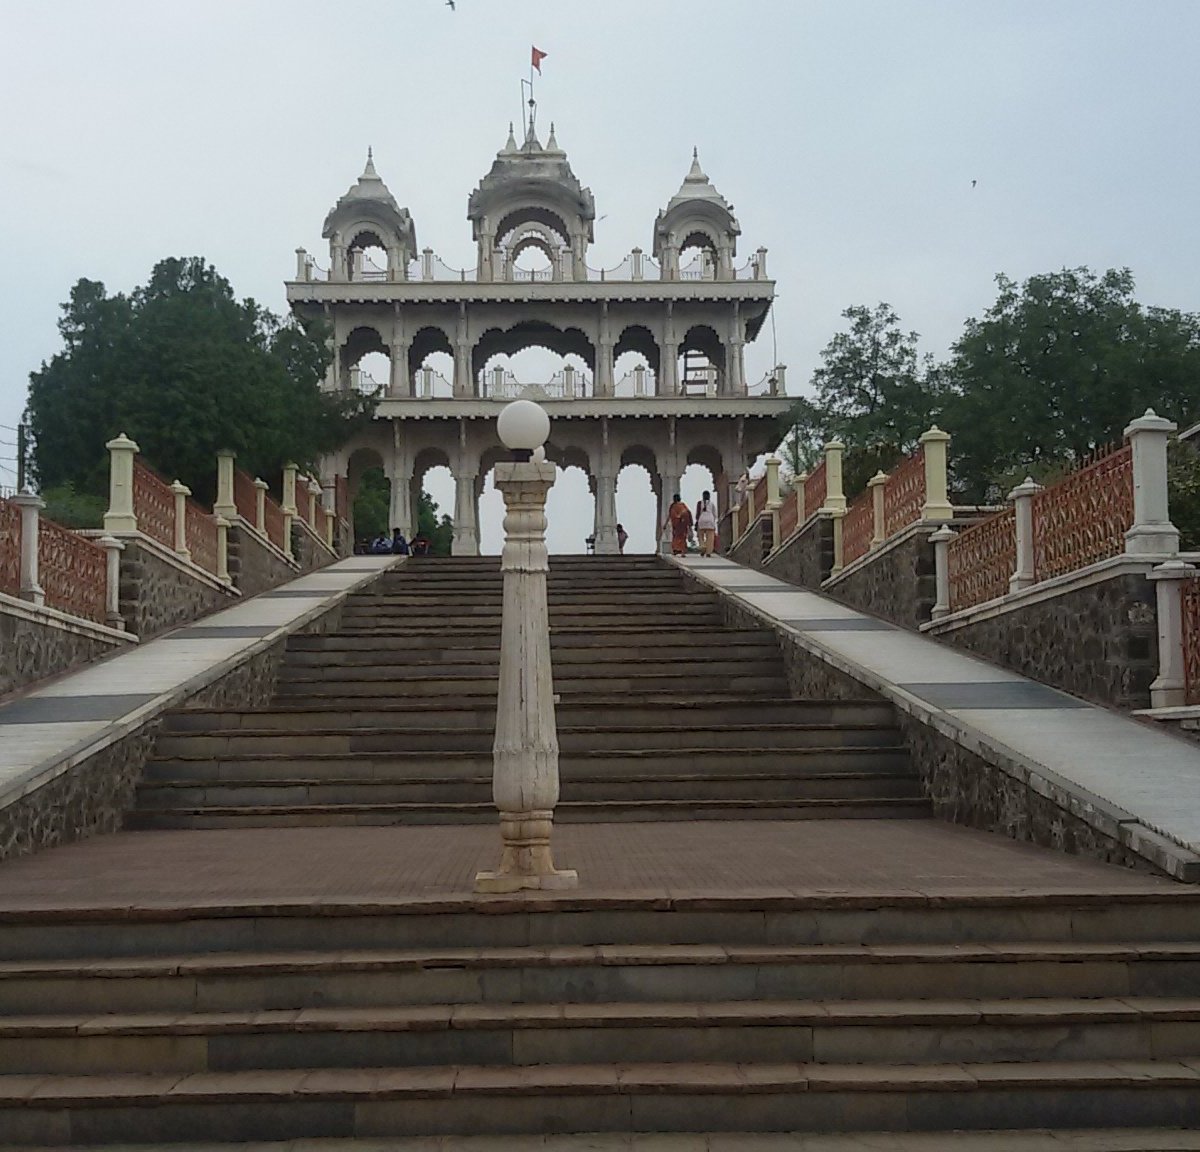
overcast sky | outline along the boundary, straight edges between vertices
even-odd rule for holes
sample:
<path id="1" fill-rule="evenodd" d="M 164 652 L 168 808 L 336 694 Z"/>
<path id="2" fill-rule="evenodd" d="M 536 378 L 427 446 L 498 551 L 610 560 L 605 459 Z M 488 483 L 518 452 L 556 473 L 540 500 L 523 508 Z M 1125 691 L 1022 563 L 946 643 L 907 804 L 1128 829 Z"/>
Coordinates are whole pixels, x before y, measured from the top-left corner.
<path id="1" fill-rule="evenodd" d="M 1143 301 L 1200 311 L 1200 162 L 1195 143 L 1200 2 L 1151 0 L 862 0 L 459 0 L 453 12 L 443 0 L 102 0 L 0 0 L 0 253 L 0 485 L 12 484 L 12 430 L 23 407 L 28 373 L 56 351 L 58 306 L 80 276 L 128 291 L 165 255 L 204 255 L 245 294 L 280 312 L 298 244 L 323 255 L 321 220 L 361 170 L 368 144 L 392 193 L 413 212 L 419 238 L 455 267 L 474 263 L 465 200 L 516 119 L 531 43 L 548 53 L 538 91 L 540 125 L 553 119 L 577 176 L 594 191 L 599 218 L 589 264 L 613 267 L 634 244 L 650 250 L 654 216 L 679 186 L 695 144 L 712 182 L 734 204 L 742 229 L 738 263 L 763 243 L 777 284 L 778 357 L 789 365 L 790 391 L 800 391 L 849 304 L 888 301 L 936 356 L 993 300 L 995 272 L 1017 277 L 1077 264 L 1132 267 Z M 773 361 L 769 323 L 748 355 L 748 377 L 756 380 Z M 624 495 L 618 515 L 646 517 Z"/>

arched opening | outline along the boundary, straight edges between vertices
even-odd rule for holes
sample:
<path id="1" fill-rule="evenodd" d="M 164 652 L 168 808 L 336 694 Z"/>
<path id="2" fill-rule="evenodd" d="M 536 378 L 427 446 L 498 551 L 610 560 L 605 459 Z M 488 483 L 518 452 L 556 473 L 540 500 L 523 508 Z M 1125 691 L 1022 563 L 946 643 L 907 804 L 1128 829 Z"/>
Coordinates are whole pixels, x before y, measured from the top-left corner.
<path id="1" fill-rule="evenodd" d="M 614 360 L 613 375 L 615 395 L 623 397 L 644 395 L 651 396 L 656 394 L 660 357 L 659 349 L 652 332 L 644 325 L 631 325 L 623 330 L 613 348 Z"/>
<path id="2" fill-rule="evenodd" d="M 414 335 L 409 352 L 409 370 L 412 381 L 413 396 L 420 398 L 448 398 L 453 396 L 454 361 L 452 343 L 443 329 L 431 326 L 422 328 Z"/>
<path id="3" fill-rule="evenodd" d="M 390 486 L 384 471 L 382 457 L 376 449 L 363 447 L 354 451 L 347 462 L 346 471 L 352 536 L 356 551 L 364 550 L 374 538 L 388 529 L 388 503 Z"/>
<path id="4" fill-rule="evenodd" d="M 716 239 L 704 229 L 695 228 L 685 235 L 679 246 L 679 274 L 681 280 L 715 280 L 718 260 Z"/>
<path id="5" fill-rule="evenodd" d="M 450 555 L 453 538 L 453 516 L 455 508 L 455 481 L 449 467 L 449 460 L 445 453 L 437 449 L 426 449 L 419 453 L 415 462 L 412 486 L 412 505 L 415 522 L 413 535 L 424 534 L 430 541 L 432 555 Z"/>
<path id="6" fill-rule="evenodd" d="M 350 332 L 340 350 L 340 377 L 343 387 L 369 395 L 385 395 L 391 371 L 390 350 L 377 329 L 367 326 L 360 326 Z"/>
<path id="7" fill-rule="evenodd" d="M 388 279 L 388 256 L 385 244 L 378 232 L 372 229 L 360 229 L 347 246 L 347 266 L 349 279 L 353 281 L 382 281 Z"/>
<path id="8" fill-rule="evenodd" d="M 725 364 L 725 348 L 715 329 L 708 325 L 696 325 L 689 329 L 679 347 L 678 378 L 680 382 L 680 391 L 685 395 L 716 395 L 724 391 Z"/>
<path id="9" fill-rule="evenodd" d="M 484 333 L 473 350 L 472 361 L 478 395 L 496 398 L 572 399 L 593 395 L 595 354 L 593 344 L 579 328 L 560 329 L 543 322 L 522 322 L 507 330 L 491 329 Z"/>
<path id="10" fill-rule="evenodd" d="M 624 464 L 618 473 L 616 487 L 616 515 L 618 524 L 627 534 L 624 554 L 652 554 L 658 551 L 658 508 L 651 471 L 639 463 Z"/>

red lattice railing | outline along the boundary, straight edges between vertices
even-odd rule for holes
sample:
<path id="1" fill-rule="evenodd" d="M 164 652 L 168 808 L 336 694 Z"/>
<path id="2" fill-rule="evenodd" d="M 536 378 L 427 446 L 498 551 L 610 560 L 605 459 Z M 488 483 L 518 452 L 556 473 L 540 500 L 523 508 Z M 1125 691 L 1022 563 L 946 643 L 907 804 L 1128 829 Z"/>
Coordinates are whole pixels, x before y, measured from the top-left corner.
<path id="1" fill-rule="evenodd" d="M 789 538 L 799 525 L 800 521 L 799 510 L 799 503 L 802 498 L 802 487 L 784 496 L 778 512 L 779 520 L 779 539 L 781 543 Z"/>
<path id="2" fill-rule="evenodd" d="M 282 551 L 286 551 L 285 544 L 285 518 L 282 506 L 267 493 L 264 500 L 264 521 L 267 539 Z"/>
<path id="3" fill-rule="evenodd" d="M 842 521 L 842 565 L 848 565 L 869 551 L 874 533 L 874 496 L 872 488 L 868 488 L 851 505 Z"/>
<path id="4" fill-rule="evenodd" d="M 164 480 L 140 458 L 135 458 L 133 470 L 133 502 L 138 530 L 172 550 L 175 545 L 175 497 L 169 484 Z"/>
<path id="5" fill-rule="evenodd" d="M 1182 592 L 1182 612 L 1185 700 L 1187 704 L 1200 704 L 1200 577 L 1195 577 L 1183 583 Z"/>
<path id="6" fill-rule="evenodd" d="M 107 556 L 104 549 L 73 531 L 41 517 L 38 532 L 38 581 L 44 591 L 46 604 L 60 611 L 103 624 L 106 619 Z"/>
<path id="7" fill-rule="evenodd" d="M 1125 534 L 1132 525 L 1134 512 L 1133 493 L 1132 446 L 1127 444 L 1103 456 L 1032 497 L 1034 566 L 1035 581 L 1040 581 L 1077 570 L 1123 552 Z"/>
<path id="8" fill-rule="evenodd" d="M 189 499 L 186 503 L 185 527 L 186 543 L 192 563 L 214 575 L 218 573 L 218 531 L 213 514 Z"/>
<path id="9" fill-rule="evenodd" d="M 921 520 L 926 497 L 925 450 L 923 444 L 912 454 L 901 461 L 889 475 L 884 486 L 884 538 L 889 539 L 906 527 Z"/>
<path id="10" fill-rule="evenodd" d="M 15 597 L 20 595 L 21 514 L 19 507 L 0 497 L 0 591 Z"/>
<path id="11" fill-rule="evenodd" d="M 802 521 L 813 515 L 824 506 L 827 495 L 827 478 L 826 463 L 824 458 L 815 470 L 807 478 L 803 486 L 804 509 L 801 517 Z"/>
<path id="12" fill-rule="evenodd" d="M 1007 594 L 1010 580 L 1016 565 L 1016 526 L 1015 509 L 1009 508 L 1004 511 L 965 529 L 948 546 L 948 568 L 951 611 L 967 608 Z"/>
<path id="13" fill-rule="evenodd" d="M 749 492 L 750 514 L 750 520 L 754 521 L 765 508 L 767 499 L 767 484 L 765 473 L 755 483 Z"/>
<path id="14" fill-rule="evenodd" d="M 335 507 L 338 520 L 348 523 L 350 519 L 350 506 L 347 476 L 338 475 L 335 479 Z M 407 532 L 409 526 L 403 526 Z"/>
<path id="15" fill-rule="evenodd" d="M 748 523 L 749 509 L 749 498 L 747 494 L 739 505 L 733 510 L 732 517 L 734 542 L 739 541 L 744 534 Z"/>
<path id="16" fill-rule="evenodd" d="M 253 528 L 257 528 L 257 490 L 254 478 L 244 471 L 237 469 L 234 474 L 234 501 L 239 515 Z"/>

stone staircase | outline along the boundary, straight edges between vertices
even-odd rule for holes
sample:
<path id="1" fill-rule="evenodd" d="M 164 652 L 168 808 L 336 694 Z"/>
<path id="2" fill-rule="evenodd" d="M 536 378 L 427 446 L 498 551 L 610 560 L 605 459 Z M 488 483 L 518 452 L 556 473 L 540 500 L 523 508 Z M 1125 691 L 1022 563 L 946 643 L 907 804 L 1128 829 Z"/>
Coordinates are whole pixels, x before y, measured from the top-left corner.
<path id="1" fill-rule="evenodd" d="M 1196 1126 L 1200 1116 L 1200 902 L 1159 895 L 986 899 L 846 898 L 558 899 L 476 905 L 468 898 L 331 906 L 247 904 L 179 910 L 42 915 L 9 911 L 0 941 L 0 1143 L 54 1146 L 339 1137 L 364 1139 L 447 1133 L 528 1134 L 551 1132 L 891 1131 Z M 1127 1135 L 1091 1149 L 1165 1147 Z"/>
<path id="2" fill-rule="evenodd" d="M 561 750 L 562 799 L 555 818 L 560 821 L 918 816 L 928 811 L 889 706 L 874 701 L 816 702 L 790 699 L 781 654 L 771 631 L 724 628 L 716 594 L 696 588 L 678 570 L 651 557 L 620 559 L 555 557 L 548 582 Z M 495 718 L 502 580 L 496 558 L 413 561 L 347 600 L 337 632 L 292 638 L 270 709 L 183 711 L 170 717 L 141 783 L 131 828 L 205 828 L 313 824 L 455 823 L 493 820 L 491 747 Z"/>

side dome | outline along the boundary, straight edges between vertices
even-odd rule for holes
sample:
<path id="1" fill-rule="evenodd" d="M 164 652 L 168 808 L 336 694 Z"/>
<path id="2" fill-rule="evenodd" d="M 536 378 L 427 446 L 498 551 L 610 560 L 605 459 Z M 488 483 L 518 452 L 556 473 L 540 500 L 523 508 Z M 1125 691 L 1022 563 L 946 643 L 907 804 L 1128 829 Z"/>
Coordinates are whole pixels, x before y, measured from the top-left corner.
<path id="1" fill-rule="evenodd" d="M 733 213 L 733 208 L 713 185 L 699 164 L 698 151 L 694 147 L 692 164 L 679 190 L 656 219 L 652 254 L 661 262 L 663 279 L 681 279 L 679 260 L 680 253 L 690 248 L 699 248 L 704 255 L 704 268 L 694 273 L 697 278 L 734 279 L 733 264 L 740 227 Z"/>
<path id="2" fill-rule="evenodd" d="M 387 251 L 387 279 L 404 279 L 409 261 L 417 258 L 417 241 L 414 223 L 407 209 L 400 206 L 375 169 L 372 152 L 369 148 L 367 161 L 363 172 L 327 215 L 323 225 L 322 236 L 330 242 L 331 274 L 334 279 L 357 279 L 363 276 L 361 253 L 366 248 L 376 247 Z"/>

